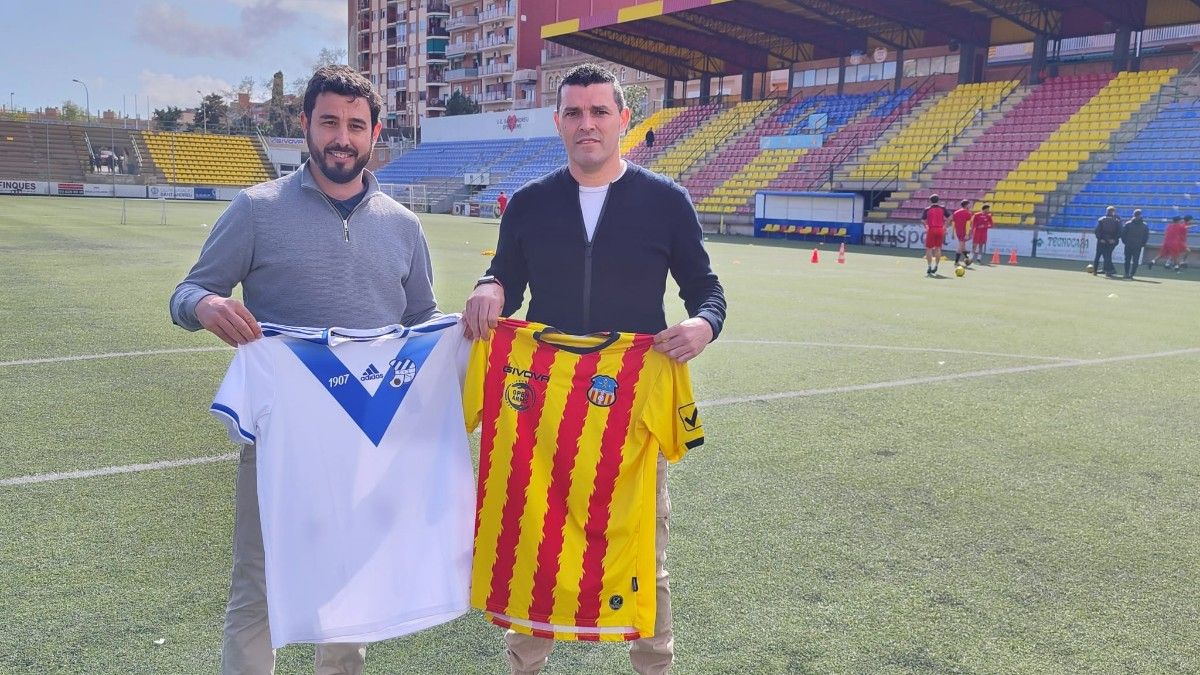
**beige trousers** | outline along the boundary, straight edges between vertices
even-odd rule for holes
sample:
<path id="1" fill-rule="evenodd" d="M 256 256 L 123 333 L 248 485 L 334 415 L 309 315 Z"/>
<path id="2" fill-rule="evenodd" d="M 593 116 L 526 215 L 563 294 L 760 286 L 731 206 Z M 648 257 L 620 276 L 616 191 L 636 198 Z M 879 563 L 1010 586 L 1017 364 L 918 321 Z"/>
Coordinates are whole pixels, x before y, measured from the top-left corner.
<path id="1" fill-rule="evenodd" d="M 667 486 L 667 461 L 660 453 L 658 459 L 656 493 L 656 616 L 654 636 L 631 642 L 629 650 L 630 661 L 635 672 L 641 675 L 660 675 L 670 671 L 673 661 L 673 641 L 671 603 L 667 572 L 665 566 L 669 529 L 670 502 Z M 536 637 L 509 630 L 505 634 L 507 654 L 513 675 L 532 675 L 538 673 L 546 664 L 555 643 L 551 639 Z"/>
<path id="2" fill-rule="evenodd" d="M 231 583 L 224 630 L 221 671 L 222 675 L 269 675 L 274 672 L 274 651 L 271 647 L 265 583 L 265 559 L 257 494 L 255 445 L 242 446 L 235 487 L 235 516 Z M 366 645 L 344 643 L 340 644 L 321 644 L 316 646 L 315 671 L 316 675 L 360 675 L 365 659 Z"/>

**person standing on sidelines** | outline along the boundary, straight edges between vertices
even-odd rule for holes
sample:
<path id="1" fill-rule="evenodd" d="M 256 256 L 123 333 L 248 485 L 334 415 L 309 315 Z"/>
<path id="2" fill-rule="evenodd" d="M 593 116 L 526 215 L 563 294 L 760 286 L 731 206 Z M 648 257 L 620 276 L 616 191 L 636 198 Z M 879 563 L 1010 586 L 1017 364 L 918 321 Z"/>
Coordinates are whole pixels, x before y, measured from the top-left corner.
<path id="1" fill-rule="evenodd" d="M 467 301 L 463 316 L 466 337 L 485 340 L 501 315 L 510 316 L 522 306 L 526 286 L 531 294 L 526 319 L 572 334 L 614 331 L 654 335 L 654 349 L 682 363 L 698 356 L 719 334 L 727 312 L 723 289 L 710 264 L 697 214 L 685 190 L 668 178 L 627 162 L 620 157 L 620 140 L 631 118 L 620 83 L 611 72 L 592 63 L 574 67 L 559 84 L 555 122 L 567 152 L 567 165 L 517 190 L 501 223 L 495 257 Z M 629 655 L 634 670 L 642 675 L 665 673 L 672 667 L 674 652 L 670 595 L 665 562 L 670 508 L 665 459 L 659 455 L 657 475 L 656 574 L 656 614 L 653 637 L 631 641 Z M 540 672 L 554 647 L 553 640 L 508 630 L 505 635 L 511 672 L 521 675 Z M 689 318 L 668 328 L 662 303 L 668 275 L 677 282 Z"/>
<path id="2" fill-rule="evenodd" d="M 988 232 L 993 225 L 993 219 L 990 210 L 990 204 L 986 203 L 981 206 L 981 210 L 974 215 L 971 226 L 972 256 L 975 261 L 984 262 L 988 237 Z"/>
<path id="3" fill-rule="evenodd" d="M 956 250 L 955 267 L 959 265 L 960 259 L 965 258 L 965 264 L 970 265 L 970 256 L 967 250 L 967 242 L 970 238 L 969 225 L 974 215 L 969 207 L 969 200 L 962 200 L 959 208 L 952 214 L 952 218 L 956 240 Z"/>
<path id="4" fill-rule="evenodd" d="M 1132 279 L 1136 273 L 1139 265 L 1143 249 L 1148 239 L 1148 227 L 1142 217 L 1141 209 L 1135 209 L 1130 220 L 1125 223 L 1122 229 L 1120 237 L 1124 247 L 1124 278 Z"/>
<path id="5" fill-rule="evenodd" d="M 1099 274 L 1101 257 L 1105 260 L 1103 271 L 1106 276 L 1115 276 L 1116 270 L 1112 260 L 1113 251 L 1120 239 L 1122 224 L 1116 214 L 1116 208 L 1111 206 L 1106 208 L 1106 215 L 1098 219 L 1094 232 L 1097 242 L 1097 247 L 1092 270 L 1093 275 Z"/>
<path id="6" fill-rule="evenodd" d="M 311 157 L 297 172 L 242 190 L 216 222 L 193 268 L 174 291 L 169 305 L 173 322 L 190 331 L 206 329 L 233 347 L 262 338 L 259 321 L 307 327 L 375 328 L 392 324 L 415 325 L 439 316 L 432 287 L 432 270 L 426 241 L 417 216 L 381 192 L 375 176 L 365 169 L 383 125 L 378 120 L 383 101 L 366 78 L 346 65 L 319 68 L 308 82 L 301 119 Z M 273 673 L 274 662 L 267 608 L 264 551 L 257 492 L 255 445 L 243 445 L 236 474 L 232 577 L 224 629 L 221 672 L 226 675 Z M 362 673 L 366 645 L 330 643 L 316 646 L 315 669 L 318 675 Z M 245 304 L 229 296 L 236 285 L 241 284 Z"/>
<path id="7" fill-rule="evenodd" d="M 505 192 L 501 191 L 497 197 L 497 213 L 498 217 L 502 217 L 507 206 L 509 200 Z"/>
<path id="8" fill-rule="evenodd" d="M 922 217 L 925 228 L 925 259 L 927 263 L 927 277 L 936 275 L 942 255 L 946 232 L 946 221 L 951 215 L 949 210 L 939 204 L 939 198 L 936 194 L 929 197 L 930 205 L 923 210 Z"/>

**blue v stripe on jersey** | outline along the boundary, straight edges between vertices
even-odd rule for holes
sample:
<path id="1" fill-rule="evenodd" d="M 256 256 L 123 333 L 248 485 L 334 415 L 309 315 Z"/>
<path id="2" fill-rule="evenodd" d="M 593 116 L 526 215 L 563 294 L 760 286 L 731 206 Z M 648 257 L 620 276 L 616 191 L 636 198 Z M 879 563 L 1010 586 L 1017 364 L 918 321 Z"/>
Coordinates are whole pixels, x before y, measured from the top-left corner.
<path id="1" fill-rule="evenodd" d="M 420 369 L 442 336 L 439 332 L 410 337 L 392 359 L 382 382 L 374 395 L 369 394 L 363 385 L 334 354 L 330 346 L 307 341 L 289 339 L 284 342 L 334 398 L 374 444 L 378 446 Z M 405 371 L 398 378 L 397 369 Z"/>

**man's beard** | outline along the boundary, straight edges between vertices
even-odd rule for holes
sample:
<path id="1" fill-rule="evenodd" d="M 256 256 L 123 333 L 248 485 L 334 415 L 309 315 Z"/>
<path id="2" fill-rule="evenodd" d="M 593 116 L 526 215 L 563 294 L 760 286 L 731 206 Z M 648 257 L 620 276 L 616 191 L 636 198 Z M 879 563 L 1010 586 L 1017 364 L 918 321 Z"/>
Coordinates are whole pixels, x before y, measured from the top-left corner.
<path id="1" fill-rule="evenodd" d="M 365 155 L 358 154 L 354 148 L 347 146 L 328 146 L 322 151 L 317 151 L 309 140 L 308 143 L 310 156 L 317 165 L 323 175 L 332 182 L 339 184 L 347 184 L 357 179 L 370 160 L 372 152 L 369 148 Z M 332 161 L 326 161 L 326 153 L 333 150 L 355 153 L 352 164 L 346 169 L 341 169 Z"/>

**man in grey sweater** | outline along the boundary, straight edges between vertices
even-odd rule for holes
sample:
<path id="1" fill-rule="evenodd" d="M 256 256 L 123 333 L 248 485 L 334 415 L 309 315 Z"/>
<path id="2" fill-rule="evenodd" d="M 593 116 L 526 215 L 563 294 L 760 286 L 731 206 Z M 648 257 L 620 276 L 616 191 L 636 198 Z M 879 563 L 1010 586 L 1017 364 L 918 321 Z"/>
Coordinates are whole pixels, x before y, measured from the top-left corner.
<path id="1" fill-rule="evenodd" d="M 381 128 L 379 117 L 382 101 L 365 78 L 346 65 L 320 68 L 307 85 L 302 118 L 311 159 L 294 174 L 242 190 L 215 224 L 192 269 L 170 298 L 172 321 L 188 330 L 206 329 L 230 345 L 244 344 L 262 336 L 258 321 L 312 327 L 374 328 L 396 323 L 413 326 L 439 315 L 432 289 L 432 272 L 427 243 L 417 217 L 381 192 L 377 180 L 365 167 Z M 222 650 L 222 674 L 269 674 L 275 667 L 267 615 L 263 548 L 256 487 L 255 447 L 243 446 L 237 474 L 233 568 Z M 365 657 L 364 644 L 324 644 L 316 648 L 317 675 L 361 672 Z M 237 284 L 241 284 L 244 304 L 229 296 Z"/>

